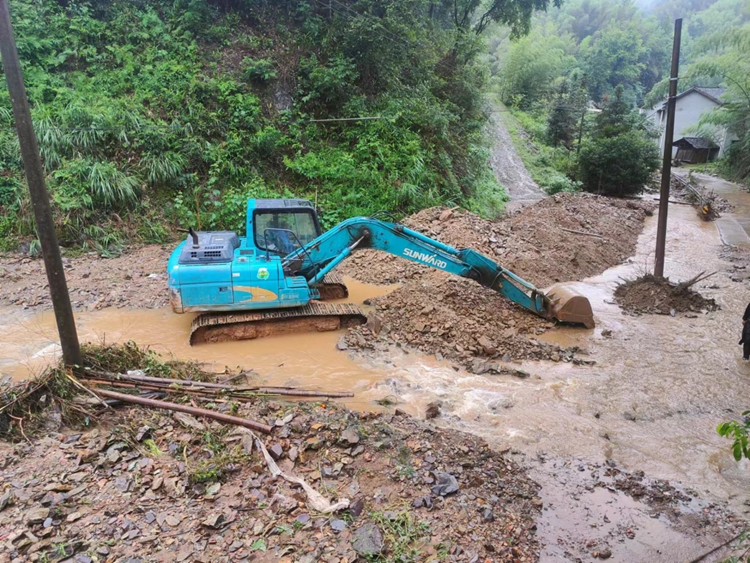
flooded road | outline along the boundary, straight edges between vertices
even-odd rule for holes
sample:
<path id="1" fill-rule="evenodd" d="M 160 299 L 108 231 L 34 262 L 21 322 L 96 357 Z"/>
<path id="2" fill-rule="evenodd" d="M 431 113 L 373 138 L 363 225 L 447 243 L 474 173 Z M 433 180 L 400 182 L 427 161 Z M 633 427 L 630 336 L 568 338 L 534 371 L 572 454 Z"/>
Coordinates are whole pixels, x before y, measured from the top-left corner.
<path id="1" fill-rule="evenodd" d="M 748 409 L 747 393 L 750 365 L 741 362 L 739 339 L 742 312 L 750 297 L 745 284 L 730 281 L 719 255 L 721 240 L 715 224 L 701 222 L 691 207 L 676 205 L 670 207 L 665 271 L 672 280 L 686 280 L 703 271 L 719 271 L 695 288 L 721 305 L 719 312 L 689 316 L 627 316 L 611 301 L 615 287 L 624 279 L 634 278 L 653 268 L 656 217 L 648 219 L 633 260 L 574 285 L 591 300 L 597 321 L 596 330 L 564 328 L 545 334 L 543 340 L 586 349 L 595 366 L 526 361 L 516 366 L 531 374 L 528 378 L 471 374 L 444 361 L 399 351 L 387 358 L 352 357 L 335 349 L 340 332 L 273 337 L 262 340 L 189 347 L 187 337 L 191 318 L 162 310 L 108 310 L 77 315 L 82 340 L 133 341 L 178 358 L 204 361 L 214 369 L 253 367 L 268 384 L 295 385 L 310 389 L 353 390 L 357 396 L 349 404 L 357 409 L 379 408 L 374 400 L 388 397 L 412 415 L 423 415 L 427 402 L 441 400 L 443 416 L 435 422 L 483 436 L 492 446 L 521 452 L 519 460 L 541 484 L 544 509 L 538 528 L 544 547 L 542 561 L 566 560 L 591 538 L 610 543 L 613 561 L 683 562 L 721 542 L 701 542 L 663 518 L 653 518 L 646 505 L 609 489 L 591 489 L 582 478 L 592 464 L 610 462 L 629 471 L 644 471 L 650 478 L 665 479 L 691 487 L 708 500 L 726 501 L 735 512 L 743 513 L 750 498 L 750 477 L 746 463 L 735 464 L 726 441 L 715 434 L 716 425 Z M 0 372 L 18 378 L 38 371 L 56 354 L 55 330 L 51 312 L 36 315 L 10 308 L 0 312 L 3 351 Z M 390 290 L 347 280 L 354 303 Z M 635 538 L 623 543 L 616 534 L 627 528 L 635 531 Z M 736 193 L 731 196 L 750 209 L 750 193 Z"/>

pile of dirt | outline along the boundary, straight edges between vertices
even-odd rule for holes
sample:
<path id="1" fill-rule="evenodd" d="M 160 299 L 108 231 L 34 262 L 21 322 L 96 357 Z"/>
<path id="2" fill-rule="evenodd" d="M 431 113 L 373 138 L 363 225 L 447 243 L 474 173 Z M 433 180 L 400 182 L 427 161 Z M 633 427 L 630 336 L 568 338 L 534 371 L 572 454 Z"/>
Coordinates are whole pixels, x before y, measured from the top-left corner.
<path id="1" fill-rule="evenodd" d="M 208 407 L 271 424 L 273 433 L 261 440 L 283 473 L 299 477 L 328 499 L 349 499 L 349 505 L 326 514 L 311 509 L 305 492 L 299 485 L 271 475 L 257 441 L 247 430 L 176 413 L 139 408 L 109 410 L 103 425 L 93 429 L 64 428 L 50 407 L 45 432 L 14 444 L 0 441 L 0 554 L 0 561 L 183 561 L 332 562 L 418 560 L 483 561 L 537 561 L 536 521 L 542 506 L 537 486 L 518 465 L 474 436 L 438 427 L 402 414 L 356 413 L 329 403 L 268 401 L 260 398 L 241 404 L 214 403 Z"/>
<path id="2" fill-rule="evenodd" d="M 551 359 L 557 361 L 572 359 L 573 350 L 567 350 L 535 340 L 536 336 L 551 328 L 554 324 L 523 310 L 494 291 L 490 291 L 471 280 L 446 275 L 441 272 L 430 272 L 421 276 L 417 283 L 405 284 L 392 293 L 371 301 L 376 311 L 370 314 L 366 325 L 350 329 L 345 338 L 347 348 L 385 350 L 392 345 L 410 346 L 437 357 L 455 360 L 476 373 L 483 373 L 488 371 L 501 372 L 501 364 L 482 360 L 496 360 L 504 363 L 520 359 Z"/>
<path id="3" fill-rule="evenodd" d="M 160 308 L 168 305 L 166 265 L 173 246 L 151 245 L 127 250 L 118 257 L 105 258 L 95 253 L 63 259 L 64 269 L 73 307 L 77 309 L 94 310 L 108 307 L 129 308 Z M 8 254 L 0 257 L 0 304 L 49 308 L 51 303 L 43 260 Z"/>
<path id="4" fill-rule="evenodd" d="M 714 311 L 720 308 L 713 298 L 706 298 L 691 288 L 692 284 L 684 283 L 674 283 L 665 278 L 657 278 L 651 275 L 647 275 L 636 279 L 628 281 L 618 286 L 614 294 L 615 300 L 626 311 L 637 314 L 661 314 L 665 315 L 683 312 L 691 312 Z"/>
<path id="5" fill-rule="evenodd" d="M 425 209 L 405 219 L 403 224 L 434 239 L 457 248 L 470 248 L 487 256 L 539 287 L 545 287 L 555 282 L 581 279 L 600 273 L 632 256 L 645 216 L 653 214 L 653 203 L 635 200 L 621 200 L 586 194 L 557 194 L 495 221 L 485 220 L 467 211 L 438 207 Z M 421 277 L 430 267 L 405 260 L 393 260 L 390 256 L 374 250 L 357 251 L 340 268 L 340 273 L 367 283 L 382 284 L 400 283 Z"/>
<path id="6" fill-rule="evenodd" d="M 368 283 L 400 283 L 402 287 L 387 295 L 371 301 L 377 310 L 368 325 L 350 330 L 346 338 L 347 347 L 384 349 L 393 344 L 411 346 L 422 351 L 458 361 L 476 372 L 503 371 L 501 362 L 523 359 L 544 359 L 572 361 L 574 352 L 540 342 L 535 337 L 555 325 L 513 304 L 508 300 L 470 280 L 459 278 L 422 265 L 392 258 L 372 250 L 362 250 L 347 262 L 343 273 Z M 431 208 L 405 219 L 404 225 L 457 248 L 471 248 L 491 258 L 541 288 L 559 281 L 572 281 L 600 273 L 632 256 L 645 217 L 653 212 L 651 205 L 640 201 L 618 200 L 585 194 L 557 194 L 498 221 L 484 220 L 469 212 L 443 208 Z"/>

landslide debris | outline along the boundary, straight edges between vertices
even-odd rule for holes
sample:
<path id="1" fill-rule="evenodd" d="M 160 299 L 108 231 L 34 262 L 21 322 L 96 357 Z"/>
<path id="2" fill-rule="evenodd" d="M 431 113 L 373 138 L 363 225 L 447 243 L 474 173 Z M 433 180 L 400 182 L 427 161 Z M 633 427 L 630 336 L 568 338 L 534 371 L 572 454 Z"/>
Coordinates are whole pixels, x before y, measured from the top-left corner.
<path id="1" fill-rule="evenodd" d="M 634 280 L 630 280 L 618 286 L 614 294 L 615 300 L 625 311 L 636 314 L 659 314 L 666 315 L 684 312 L 718 311 L 719 306 L 713 298 L 706 298 L 691 288 L 692 284 L 688 282 L 682 283 L 675 283 L 665 278 L 657 278 L 652 275 L 646 275 Z"/>
<path id="2" fill-rule="evenodd" d="M 504 362 L 526 359 L 574 360 L 575 349 L 564 349 L 539 341 L 537 337 L 555 326 L 476 283 L 405 260 L 396 260 L 375 251 L 364 250 L 356 253 L 346 264 L 344 274 L 368 283 L 400 283 L 400 288 L 370 302 L 376 309 L 367 325 L 351 329 L 346 337 L 346 345 L 358 349 L 386 350 L 389 345 L 411 346 L 429 354 L 456 360 L 476 373 L 505 371 Z M 485 220 L 469 212 L 443 208 L 426 209 L 406 219 L 404 225 L 457 248 L 471 248 L 494 259 L 500 264 L 541 288 L 558 281 L 572 281 L 594 275 L 623 261 L 633 254 L 645 217 L 653 212 L 650 203 L 630 200 L 618 200 L 586 194 L 558 194 L 497 221 Z"/>
<path id="3" fill-rule="evenodd" d="M 73 307 L 79 310 L 96 310 L 108 307 L 129 308 L 160 308 L 168 305 L 166 266 L 172 247 L 163 245 L 151 245 L 127 250 L 117 257 L 105 258 L 96 253 L 63 258 L 64 269 Z M 51 303 L 43 261 L 15 254 L 0 255 L 0 304 L 49 308 Z"/>
<path id="4" fill-rule="evenodd" d="M 108 410 L 98 427 L 66 428 L 54 414 L 56 401 L 47 394 L 47 407 L 36 414 L 50 419 L 37 437 L 27 425 L 27 441 L 19 434 L 16 443 L 0 442 L 0 536 L 0 560 L 39 561 L 65 559 L 80 561 L 167 561 L 350 562 L 375 556 L 391 561 L 410 552 L 417 561 L 445 556 L 455 561 L 536 561 L 539 555 L 534 522 L 540 511 L 539 487 L 516 464 L 475 436 L 436 427 L 408 416 L 353 412 L 330 403 L 269 401 L 261 397 L 241 404 L 215 403 L 207 407 L 274 425 L 273 434 L 260 438 L 283 472 L 299 476 L 328 499 L 350 499 L 349 508 L 327 516 L 310 510 L 302 487 L 271 475 L 256 442 L 243 429 L 158 410 L 125 407 Z M 83 402 L 89 410 L 97 408 L 92 396 L 72 390 L 62 400 Z M 154 376 L 174 377 L 170 367 L 147 355 Z M 114 369 L 104 358 L 100 353 L 95 360 L 102 368 Z"/>

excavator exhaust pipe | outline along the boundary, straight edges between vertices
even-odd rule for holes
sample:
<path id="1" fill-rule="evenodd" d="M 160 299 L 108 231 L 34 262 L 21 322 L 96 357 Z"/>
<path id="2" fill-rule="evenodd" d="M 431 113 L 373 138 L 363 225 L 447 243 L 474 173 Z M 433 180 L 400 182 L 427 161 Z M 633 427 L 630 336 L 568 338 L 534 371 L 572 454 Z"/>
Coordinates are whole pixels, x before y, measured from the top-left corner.
<path id="1" fill-rule="evenodd" d="M 586 297 L 577 291 L 563 284 L 555 284 L 545 293 L 549 301 L 549 315 L 561 322 L 578 324 L 582 324 L 589 329 L 594 329 L 595 323 L 590 302 Z"/>

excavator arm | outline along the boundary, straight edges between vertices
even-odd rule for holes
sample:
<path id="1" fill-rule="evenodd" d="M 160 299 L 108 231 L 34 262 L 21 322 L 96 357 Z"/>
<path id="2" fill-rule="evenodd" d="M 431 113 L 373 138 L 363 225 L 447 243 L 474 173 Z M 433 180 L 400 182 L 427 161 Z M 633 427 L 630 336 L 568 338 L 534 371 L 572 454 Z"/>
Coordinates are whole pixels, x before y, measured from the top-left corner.
<path id="1" fill-rule="evenodd" d="M 356 248 L 372 248 L 466 278 L 471 279 L 488 288 L 493 289 L 512 301 L 543 317 L 584 324 L 588 327 L 593 327 L 593 317 L 588 299 L 567 290 L 560 290 L 548 296 L 530 283 L 522 279 L 485 256 L 471 249 L 456 249 L 401 225 L 370 218 L 358 217 L 344 221 L 308 244 L 285 256 L 282 264 L 290 274 L 305 277 L 311 287 L 315 287 Z"/>

